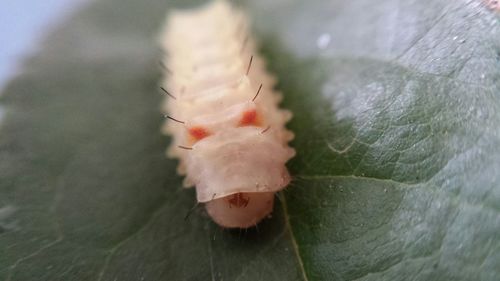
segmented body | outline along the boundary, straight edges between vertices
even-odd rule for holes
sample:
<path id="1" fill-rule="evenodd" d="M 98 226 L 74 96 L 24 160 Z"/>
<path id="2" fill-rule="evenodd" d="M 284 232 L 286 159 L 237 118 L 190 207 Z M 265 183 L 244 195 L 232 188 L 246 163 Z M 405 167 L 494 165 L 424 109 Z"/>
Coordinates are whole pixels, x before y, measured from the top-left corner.
<path id="1" fill-rule="evenodd" d="M 272 211 L 274 193 L 284 188 L 291 181 L 285 164 L 296 152 L 287 146 L 294 135 L 284 127 L 292 116 L 291 112 L 278 108 L 282 96 L 274 90 L 275 78 L 266 72 L 264 62 L 255 50 L 255 41 L 248 35 L 249 24 L 244 14 L 224 1 L 216 1 L 200 9 L 191 11 L 178 11 L 170 14 L 161 38 L 161 43 L 166 53 L 163 62 L 165 69 L 164 89 L 168 94 L 165 99 L 164 109 L 169 118 L 162 131 L 172 136 L 172 143 L 168 150 L 168 155 L 179 159 L 178 173 L 186 176 L 184 182 L 185 187 L 196 186 L 198 201 L 205 203 L 208 212 L 216 222 L 225 227 L 248 227 L 255 224 Z"/>

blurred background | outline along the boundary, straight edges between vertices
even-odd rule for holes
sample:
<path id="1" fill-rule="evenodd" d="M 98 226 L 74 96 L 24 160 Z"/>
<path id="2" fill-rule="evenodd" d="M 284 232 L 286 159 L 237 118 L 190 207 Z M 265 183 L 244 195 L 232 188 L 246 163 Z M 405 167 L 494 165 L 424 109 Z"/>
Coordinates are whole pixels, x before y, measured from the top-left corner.
<path id="1" fill-rule="evenodd" d="M 42 39 L 44 34 L 82 4 L 86 0 L 9 0 L 6 4 L 5 1 L 0 9 L 0 33 L 3 39 L 0 45 L 0 90 L 4 88 L 5 84 L 9 78 L 16 74 L 20 70 L 22 57 L 34 53 L 37 48 L 37 43 Z"/>

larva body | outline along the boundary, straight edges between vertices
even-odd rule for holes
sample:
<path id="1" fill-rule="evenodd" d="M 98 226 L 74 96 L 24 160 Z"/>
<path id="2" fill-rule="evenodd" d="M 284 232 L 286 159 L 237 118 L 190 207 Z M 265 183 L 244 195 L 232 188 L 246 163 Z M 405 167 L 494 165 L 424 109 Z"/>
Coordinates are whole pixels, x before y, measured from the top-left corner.
<path id="1" fill-rule="evenodd" d="M 200 9 L 192 11 L 177 11 L 170 14 L 161 37 L 161 44 L 166 53 L 163 63 L 166 67 L 163 87 L 169 94 L 165 99 L 164 110 L 171 118 L 165 124 L 163 131 L 173 137 L 172 143 L 168 150 L 168 156 L 179 159 L 178 173 L 186 176 L 184 183 L 186 187 L 196 186 L 198 202 L 205 203 L 208 214 L 221 226 L 245 228 L 255 225 L 273 210 L 274 194 L 285 187 L 291 180 L 285 164 L 296 152 L 287 145 L 294 135 L 284 128 L 292 113 L 278 108 L 282 96 L 273 90 L 275 79 L 266 72 L 264 62 L 255 51 L 255 43 L 248 36 L 248 22 L 243 13 L 233 8 L 225 1 L 216 1 Z"/>

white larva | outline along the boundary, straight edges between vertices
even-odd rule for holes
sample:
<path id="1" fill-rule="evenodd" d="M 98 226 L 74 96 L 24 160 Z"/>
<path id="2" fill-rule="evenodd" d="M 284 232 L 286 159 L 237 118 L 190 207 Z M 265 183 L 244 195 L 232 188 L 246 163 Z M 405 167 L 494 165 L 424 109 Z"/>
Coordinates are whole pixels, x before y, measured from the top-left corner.
<path id="1" fill-rule="evenodd" d="M 165 99 L 164 109 L 169 118 L 162 130 L 173 138 L 168 155 L 179 159 L 178 173 L 186 176 L 184 183 L 185 187 L 196 186 L 198 202 L 205 203 L 207 212 L 215 222 L 224 227 L 235 228 L 245 228 L 253 226 L 272 212 L 275 193 L 286 187 L 291 178 L 284 164 L 296 153 L 287 143 L 294 137 L 292 133 L 285 128 L 285 124 L 292 116 L 291 112 L 278 108 L 282 96 L 273 90 L 275 79 L 266 72 L 264 62 L 256 53 L 254 41 L 248 35 L 248 22 L 244 14 L 223 1 L 216 1 L 197 10 L 187 11 L 177 11 L 170 14 L 161 37 L 161 44 L 166 53 L 163 63 L 166 67 L 163 88 L 168 94 Z"/>

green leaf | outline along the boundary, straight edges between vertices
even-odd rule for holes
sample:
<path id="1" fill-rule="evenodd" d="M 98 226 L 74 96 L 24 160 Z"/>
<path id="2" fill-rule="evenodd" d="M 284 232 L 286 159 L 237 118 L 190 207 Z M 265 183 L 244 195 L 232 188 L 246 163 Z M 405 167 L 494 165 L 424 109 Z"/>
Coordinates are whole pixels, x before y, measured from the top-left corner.
<path id="1" fill-rule="evenodd" d="M 285 93 L 284 106 L 295 112 L 290 127 L 297 135 L 292 144 L 299 154 L 289 164 L 295 180 L 281 196 L 272 218 L 247 231 L 228 231 L 215 226 L 199 207 L 185 221 L 184 217 L 195 203 L 194 191 L 181 189 L 181 178 L 175 174 L 176 162 L 163 156 L 169 140 L 158 133 L 163 121 L 158 109 L 162 98 L 157 88 L 161 74 L 156 65 L 160 55 L 154 40 L 168 8 L 193 6 L 197 2 L 146 0 L 106 0 L 90 4 L 49 36 L 39 53 L 26 61 L 23 72 L 7 86 L 0 100 L 6 113 L 0 125 L 0 280 L 407 280 L 494 280 L 500 276 L 500 17 L 476 1 L 387 1 L 249 1 L 241 5 L 250 12 L 270 70 L 279 77 L 279 89 Z"/>

